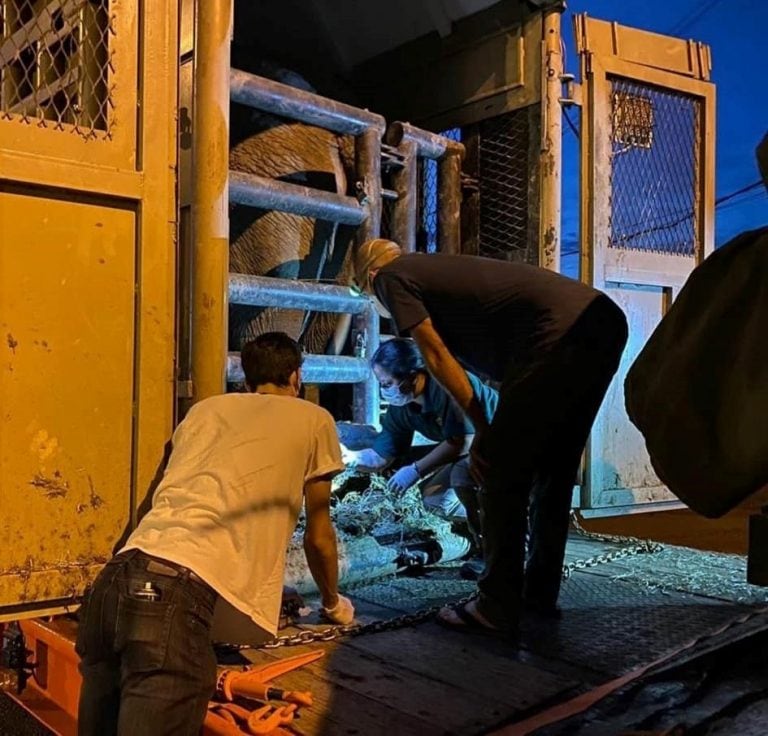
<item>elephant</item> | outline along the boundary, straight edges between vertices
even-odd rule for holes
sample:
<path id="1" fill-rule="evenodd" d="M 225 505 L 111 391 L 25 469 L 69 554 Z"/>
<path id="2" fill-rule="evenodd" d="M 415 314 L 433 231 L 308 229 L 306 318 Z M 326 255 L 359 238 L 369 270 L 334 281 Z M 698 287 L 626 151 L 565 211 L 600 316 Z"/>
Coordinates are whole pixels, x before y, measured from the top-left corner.
<path id="1" fill-rule="evenodd" d="M 326 221 L 240 205 L 230 207 L 230 272 L 323 282 L 344 281 L 351 267 L 351 252 L 355 228 Z M 350 190 L 353 154 L 353 139 L 324 129 L 285 119 L 237 105 L 232 105 L 229 168 L 344 195 Z M 334 314 L 231 305 L 229 316 L 229 349 L 239 351 L 244 342 L 264 332 L 278 330 L 288 333 L 309 353 L 339 353 L 343 350 L 349 330 L 349 317 Z M 252 68 L 255 73 L 304 90 L 314 92 L 308 82 L 296 73 L 263 62 Z"/>

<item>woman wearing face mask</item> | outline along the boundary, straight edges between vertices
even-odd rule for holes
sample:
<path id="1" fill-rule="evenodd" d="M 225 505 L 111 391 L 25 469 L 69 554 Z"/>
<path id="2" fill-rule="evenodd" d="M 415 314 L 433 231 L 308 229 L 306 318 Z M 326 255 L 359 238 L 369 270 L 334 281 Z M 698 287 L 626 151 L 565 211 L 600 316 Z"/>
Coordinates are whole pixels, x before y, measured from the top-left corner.
<path id="1" fill-rule="evenodd" d="M 389 405 L 382 421 L 382 430 L 370 448 L 354 452 L 342 448 L 344 462 L 363 472 L 380 471 L 392 465 L 402 465 L 389 480 L 389 489 L 402 492 L 419 483 L 425 506 L 432 512 L 449 519 L 466 519 L 473 540 L 479 546 L 479 522 L 476 497 L 477 489 L 469 474 L 467 456 L 474 434 L 472 426 L 445 391 L 429 374 L 416 344 L 411 339 L 395 338 L 383 343 L 372 358 L 371 365 L 380 385 L 382 400 Z M 498 394 L 470 373 L 469 378 L 479 403 L 483 406 L 489 422 L 495 412 Z M 415 431 L 437 443 L 427 454 L 414 462 L 408 462 Z"/>

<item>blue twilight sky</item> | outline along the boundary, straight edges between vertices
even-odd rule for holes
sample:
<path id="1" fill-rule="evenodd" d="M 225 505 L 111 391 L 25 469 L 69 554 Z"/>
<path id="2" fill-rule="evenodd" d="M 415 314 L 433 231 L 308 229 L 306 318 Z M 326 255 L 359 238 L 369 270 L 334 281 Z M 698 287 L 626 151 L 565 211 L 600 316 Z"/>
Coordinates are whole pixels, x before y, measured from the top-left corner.
<path id="1" fill-rule="evenodd" d="M 579 76 L 579 62 L 575 52 L 572 27 L 573 14 L 587 12 L 590 16 L 660 33 L 701 41 L 710 45 L 712 53 L 712 79 L 717 87 L 716 168 L 716 198 L 729 194 L 760 179 L 753 153 L 757 144 L 768 129 L 768 96 L 765 79 L 768 56 L 768 0 L 569 0 L 567 10 L 562 19 L 562 33 L 567 49 L 566 70 Z M 576 276 L 578 240 L 578 142 L 564 120 L 564 163 L 562 252 L 564 271 Z M 728 201 L 716 209 L 716 245 L 722 245 L 739 232 L 768 224 L 768 195 L 764 189 L 757 189 Z M 578 110 L 571 108 L 570 118 L 578 125 Z"/>

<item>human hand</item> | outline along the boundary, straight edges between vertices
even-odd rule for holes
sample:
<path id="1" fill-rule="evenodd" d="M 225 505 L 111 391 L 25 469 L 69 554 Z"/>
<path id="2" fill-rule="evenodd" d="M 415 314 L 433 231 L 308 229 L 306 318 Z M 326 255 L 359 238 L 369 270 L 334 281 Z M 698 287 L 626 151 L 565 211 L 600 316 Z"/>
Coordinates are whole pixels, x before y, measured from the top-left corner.
<path id="1" fill-rule="evenodd" d="M 342 461 L 345 466 L 353 467 L 357 464 L 358 460 L 358 453 L 349 449 L 342 443 L 340 443 L 341 455 Z"/>
<path id="2" fill-rule="evenodd" d="M 342 460 L 347 466 L 360 472 L 369 472 L 377 470 L 386 465 L 386 461 L 378 455 L 374 449 L 364 449 L 357 451 L 352 451 L 347 449 L 347 456 L 342 451 Z"/>
<path id="3" fill-rule="evenodd" d="M 336 624 L 347 625 L 354 621 L 355 610 L 351 601 L 343 595 L 339 594 L 337 603 L 331 608 L 321 607 L 320 612 L 323 617 Z"/>
<path id="4" fill-rule="evenodd" d="M 420 478 L 420 474 L 415 463 L 401 468 L 388 480 L 387 489 L 399 493 L 403 493 L 415 484 Z"/>

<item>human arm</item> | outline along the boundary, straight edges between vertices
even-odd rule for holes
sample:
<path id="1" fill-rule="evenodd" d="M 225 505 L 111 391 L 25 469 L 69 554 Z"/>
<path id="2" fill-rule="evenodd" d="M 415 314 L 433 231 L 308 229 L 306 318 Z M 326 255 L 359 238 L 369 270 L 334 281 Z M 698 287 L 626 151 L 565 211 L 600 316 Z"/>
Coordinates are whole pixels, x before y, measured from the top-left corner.
<path id="1" fill-rule="evenodd" d="M 316 428 L 313 450 L 309 458 L 304 483 L 305 531 L 303 543 L 308 566 L 320 593 L 323 614 L 333 622 L 343 624 L 350 623 L 354 617 L 354 608 L 349 600 L 338 593 L 338 555 L 335 530 L 330 515 L 331 480 L 343 468 L 339 443 L 333 418 L 323 410 Z"/>
<path id="2" fill-rule="evenodd" d="M 441 442 L 419 460 L 414 463 L 421 477 L 425 476 L 440 466 L 454 462 L 462 456 L 468 453 L 474 436 L 470 435 L 465 437 L 452 437 Z"/>
<path id="3" fill-rule="evenodd" d="M 471 422 L 478 434 L 486 430 L 488 423 L 483 408 L 477 399 L 467 373 L 450 352 L 433 326 L 431 319 L 428 317 L 411 329 L 411 335 L 417 344 L 430 373 L 450 395 Z"/>
<path id="4" fill-rule="evenodd" d="M 308 481 L 305 485 L 305 501 L 306 523 L 304 538 L 304 549 L 309 569 L 321 595 L 322 611 L 327 618 L 338 624 L 348 624 L 354 620 L 354 608 L 350 600 L 338 592 L 338 556 L 335 531 L 330 516 L 331 477 L 326 476 Z"/>
<path id="5" fill-rule="evenodd" d="M 437 445 L 428 453 L 417 461 L 398 470 L 389 481 L 388 488 L 400 493 L 404 492 L 418 481 L 440 466 L 454 462 L 460 457 L 468 452 L 473 436 L 467 437 L 453 437 L 443 441 Z"/>
<path id="6" fill-rule="evenodd" d="M 338 564 L 336 536 L 330 515 L 331 476 L 325 476 L 309 480 L 304 487 L 306 524 L 303 542 L 304 550 L 310 571 L 321 595 L 322 605 L 327 608 L 332 608 L 338 601 Z"/>
<path id="7" fill-rule="evenodd" d="M 411 335 L 418 345 L 430 373 L 452 397 L 458 406 L 470 420 L 476 431 L 470 449 L 470 471 L 476 482 L 482 482 L 488 468 L 488 463 L 482 453 L 482 448 L 489 428 L 489 424 L 482 406 L 475 394 L 472 385 L 466 372 L 446 347 L 442 339 L 434 328 L 431 319 L 427 317 L 411 329 Z"/>

